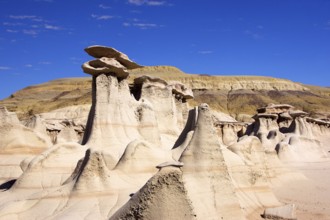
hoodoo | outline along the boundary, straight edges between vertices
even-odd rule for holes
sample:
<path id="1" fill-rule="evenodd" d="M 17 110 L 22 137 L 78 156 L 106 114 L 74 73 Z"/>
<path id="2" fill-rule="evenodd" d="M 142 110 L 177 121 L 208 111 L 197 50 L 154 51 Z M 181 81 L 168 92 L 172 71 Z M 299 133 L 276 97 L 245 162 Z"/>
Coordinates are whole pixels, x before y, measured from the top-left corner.
<path id="1" fill-rule="evenodd" d="M 323 164 L 327 169 L 318 169 L 320 173 L 330 168 L 329 147 L 330 121 L 308 117 L 307 113 L 287 104 L 272 104 L 258 109 L 255 116 L 241 122 L 224 113 L 212 111 L 207 103 L 198 103 L 197 107 L 188 104 L 189 99 L 194 99 L 193 90 L 177 80 L 173 81 L 166 80 L 160 76 L 140 74 L 149 70 L 130 60 L 128 56 L 112 48 L 103 46 L 91 46 L 84 50 L 95 59 L 82 64 L 83 71 L 92 76 L 92 105 L 73 106 L 35 115 L 21 123 L 15 113 L 8 112 L 6 108 L 0 106 L 0 219 L 153 219 L 217 219 L 221 220 L 242 219 L 296 219 L 305 216 L 307 208 L 312 217 L 330 218 L 330 190 L 315 180 L 318 174 L 309 171 Z M 317 211 L 308 208 L 306 198 L 311 198 L 313 204 L 318 204 Z M 130 72 L 133 68 L 138 74 L 130 81 Z M 249 86 L 247 82 L 243 86 Z"/>

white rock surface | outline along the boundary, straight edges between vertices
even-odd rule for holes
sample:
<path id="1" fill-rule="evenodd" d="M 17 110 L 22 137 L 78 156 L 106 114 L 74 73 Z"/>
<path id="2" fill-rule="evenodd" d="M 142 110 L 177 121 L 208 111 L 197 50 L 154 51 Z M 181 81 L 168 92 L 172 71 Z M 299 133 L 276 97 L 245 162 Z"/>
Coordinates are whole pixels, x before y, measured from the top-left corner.
<path id="1" fill-rule="evenodd" d="M 128 85 L 127 70 L 140 67 L 120 52 L 108 47 L 93 46 L 85 50 L 98 60 L 89 63 L 92 69 L 83 69 L 93 76 L 92 106 L 76 106 L 37 115 L 22 126 L 15 115 L 0 107 L 0 219 L 236 219 L 261 219 L 261 215 L 272 218 L 302 219 L 311 217 L 330 218 L 330 190 L 326 189 L 330 182 L 330 178 L 324 173 L 330 168 L 329 149 L 329 121 L 308 118 L 306 113 L 292 109 L 290 105 L 269 105 L 256 115 L 255 122 L 241 123 L 222 113 L 213 113 L 205 103 L 189 110 L 186 100 L 193 97 L 191 90 L 184 85 L 149 76 L 137 77 L 133 85 Z M 298 203 L 296 214 L 294 207 L 283 205 L 285 201 Z M 231 88 L 250 87 L 248 83 L 239 85 L 231 84 Z M 262 82 L 259 87 L 273 86 Z M 311 198 L 313 202 L 309 203 L 305 198 Z M 290 85 L 283 84 L 283 89 Z"/>
<path id="2" fill-rule="evenodd" d="M 265 209 L 263 216 L 266 218 L 271 219 L 278 219 L 291 220 L 295 220 L 297 219 L 296 214 L 296 208 L 294 204 L 288 204 L 288 205 L 277 207 L 269 208 Z"/>

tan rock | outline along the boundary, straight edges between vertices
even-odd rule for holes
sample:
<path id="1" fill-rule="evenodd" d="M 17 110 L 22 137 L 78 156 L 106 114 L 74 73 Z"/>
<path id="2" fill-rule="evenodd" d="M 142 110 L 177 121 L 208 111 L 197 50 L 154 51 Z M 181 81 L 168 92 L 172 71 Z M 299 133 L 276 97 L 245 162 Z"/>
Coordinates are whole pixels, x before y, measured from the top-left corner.
<path id="1" fill-rule="evenodd" d="M 304 117 L 308 115 L 309 114 L 305 112 L 300 110 L 290 110 L 289 113 L 290 116 L 294 118 L 299 117 Z"/>
<path id="2" fill-rule="evenodd" d="M 164 167 L 156 174 L 136 193 L 132 197 L 127 203 L 110 218 L 111 220 L 118 219 L 184 219 L 188 220 L 193 219 L 198 219 L 191 204 L 191 202 L 188 197 L 182 177 L 182 173 L 179 169 L 171 167 Z"/>
<path id="3" fill-rule="evenodd" d="M 296 208 L 294 204 L 289 204 L 283 206 L 271 208 L 266 208 L 263 214 L 263 217 L 267 219 L 276 219 L 291 220 L 295 220 L 297 219 L 296 212 Z"/>
<path id="4" fill-rule="evenodd" d="M 330 191 L 318 182 L 327 181 L 327 175 L 323 175 L 328 169 L 323 163 L 329 163 L 329 156 L 325 153 L 330 133 L 328 122 L 299 115 L 289 116 L 293 106 L 283 105 L 268 105 L 264 113 L 256 114 L 255 121 L 249 124 L 238 122 L 227 114 L 211 112 L 207 104 L 201 104 L 198 108 L 190 109 L 185 99 L 193 97 L 192 91 L 182 83 L 168 82 L 162 78 L 146 76 L 138 77 L 130 86 L 125 71 L 137 66 L 128 61 L 127 56 L 111 48 L 95 46 L 85 50 L 99 60 L 90 62 L 91 72 L 96 71 L 93 76 L 92 105 L 85 110 L 78 106 L 38 115 L 25 123 L 28 128 L 20 125 L 15 116 L 0 108 L 0 179 L 0 190 L 7 190 L 0 193 L 0 219 L 157 219 L 260 219 L 264 207 L 276 207 L 266 209 L 264 216 L 274 218 L 289 218 L 294 210 L 281 204 L 273 192 L 280 197 L 283 190 L 285 201 L 295 200 L 302 208 L 296 213 L 302 216 L 305 208 L 312 217 L 320 216 L 328 217 L 326 208 L 330 206 L 329 199 Z M 238 80 L 229 84 L 221 83 L 231 89 L 237 89 L 251 87 L 288 89 L 291 85 L 286 80 L 276 85 L 269 80 L 265 82 L 253 82 L 247 80 L 241 84 Z M 202 82 L 190 77 L 187 83 L 207 87 L 220 83 L 211 78 Z M 313 176 L 317 181 L 311 190 L 302 187 L 302 180 L 312 182 L 309 176 Z M 309 205 L 304 199 L 317 196 L 318 207 Z M 297 164 L 295 168 L 307 173 L 306 177 L 288 167 Z M 50 143 L 37 152 L 36 147 L 49 142 L 51 137 L 55 146 Z M 86 129 L 82 145 L 78 144 L 79 136 Z M 44 141 L 40 133 L 51 135 Z M 162 69 L 168 73 L 173 69 Z M 315 173 L 314 166 L 320 166 Z M 309 196 L 299 196 L 304 193 Z"/>
<path id="5" fill-rule="evenodd" d="M 224 160 L 216 134 L 212 124 L 212 118 L 211 113 L 207 104 L 201 104 L 198 109 L 198 117 L 195 130 L 192 138 L 189 144 L 183 153 L 180 159 L 184 164 L 182 168 L 184 185 L 187 191 L 188 198 L 192 201 L 192 206 L 198 219 L 244 219 L 237 197 L 234 191 L 233 183 L 230 181 L 229 172 Z"/>
<path id="6" fill-rule="evenodd" d="M 264 107 L 257 109 L 258 114 L 259 113 L 276 114 L 287 112 L 293 109 L 294 107 L 292 105 L 284 104 L 272 104 L 272 103 Z"/>
<path id="7" fill-rule="evenodd" d="M 85 50 L 89 55 L 99 59 L 104 57 L 105 58 L 113 58 L 126 68 L 129 69 L 133 69 L 142 67 L 129 59 L 127 55 L 121 52 L 120 52 L 113 48 L 104 46 L 96 45 L 88 47 Z"/>
<path id="8" fill-rule="evenodd" d="M 187 88 L 185 85 L 179 82 L 171 82 L 172 89 L 172 93 L 176 96 L 179 96 L 179 98 L 187 100 L 185 99 L 192 99 L 194 98 L 192 90 Z"/>
<path id="9" fill-rule="evenodd" d="M 10 112 L 5 108 L 7 107 L 1 106 L 0 107 L 0 127 L 1 125 L 10 124 L 18 124 L 20 123 L 17 117 L 16 113 L 12 112 Z"/>
<path id="10" fill-rule="evenodd" d="M 168 161 L 170 162 L 165 162 L 160 164 L 156 166 L 156 168 L 161 169 L 165 167 L 183 167 L 184 164 L 182 162 L 176 161 Z"/>
<path id="11" fill-rule="evenodd" d="M 110 74 L 110 73 L 114 74 L 119 78 L 127 78 L 129 74 L 127 71 L 126 67 L 122 66 L 119 62 L 112 58 L 100 58 L 102 59 L 89 61 L 83 64 L 82 68 L 84 72 L 93 75 L 106 74 Z M 106 62 L 101 61 L 106 59 Z"/>

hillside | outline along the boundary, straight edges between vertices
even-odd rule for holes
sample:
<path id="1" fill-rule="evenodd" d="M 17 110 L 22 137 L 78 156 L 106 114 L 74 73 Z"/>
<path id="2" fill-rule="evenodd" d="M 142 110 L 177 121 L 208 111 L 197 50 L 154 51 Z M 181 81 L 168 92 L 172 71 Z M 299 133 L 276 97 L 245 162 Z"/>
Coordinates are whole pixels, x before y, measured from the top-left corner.
<path id="1" fill-rule="evenodd" d="M 202 74 L 187 74 L 174 67 L 168 66 L 155 66 L 151 67 L 144 67 L 130 71 L 130 83 L 135 77 L 143 75 L 150 75 L 164 79 L 168 81 L 180 81 L 193 89 L 195 97 L 189 104 L 196 105 L 203 102 L 209 103 L 212 108 L 229 114 L 235 117 L 246 114 L 252 115 L 258 107 L 266 105 L 269 103 L 288 103 L 307 112 L 310 112 L 316 116 L 321 117 L 327 116 L 330 111 L 330 88 L 304 85 L 287 80 L 269 77 L 253 76 L 213 76 Z M 27 87 L 13 94 L 8 98 L 0 101 L 0 105 L 4 105 L 11 111 L 17 112 L 20 118 L 36 113 L 47 112 L 55 109 L 72 105 L 85 104 L 91 103 L 91 77 L 85 77 L 81 78 L 68 78 L 55 80 L 40 84 Z"/>

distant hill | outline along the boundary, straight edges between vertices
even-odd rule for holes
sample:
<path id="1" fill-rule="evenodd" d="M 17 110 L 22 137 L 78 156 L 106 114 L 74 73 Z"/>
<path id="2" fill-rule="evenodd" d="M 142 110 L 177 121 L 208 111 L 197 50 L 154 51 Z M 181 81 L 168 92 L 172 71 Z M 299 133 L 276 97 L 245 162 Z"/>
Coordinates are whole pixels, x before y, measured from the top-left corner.
<path id="1" fill-rule="evenodd" d="M 269 77 L 253 76 L 212 76 L 205 74 L 187 74 L 174 67 L 168 66 L 153 66 L 138 69 L 131 71 L 130 77 L 131 83 L 135 77 L 143 75 L 152 75 L 170 81 L 180 81 L 193 89 L 195 97 L 189 104 L 194 105 L 204 102 L 208 103 L 212 108 L 229 114 L 237 118 L 241 114 L 253 115 L 258 107 L 266 105 L 269 103 L 285 103 L 293 105 L 302 110 L 312 113 L 314 117 L 326 117 L 330 115 L 330 88 L 299 84 L 288 80 Z M 91 77 L 86 77 L 82 78 L 67 78 L 55 80 L 40 84 L 30 86 L 16 92 L 6 99 L 0 101 L 0 105 L 6 106 L 8 110 L 17 112 L 20 118 L 36 113 L 47 112 L 59 108 L 73 105 L 86 104 L 91 103 Z"/>

